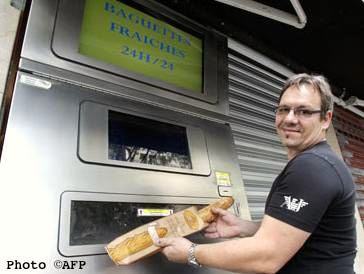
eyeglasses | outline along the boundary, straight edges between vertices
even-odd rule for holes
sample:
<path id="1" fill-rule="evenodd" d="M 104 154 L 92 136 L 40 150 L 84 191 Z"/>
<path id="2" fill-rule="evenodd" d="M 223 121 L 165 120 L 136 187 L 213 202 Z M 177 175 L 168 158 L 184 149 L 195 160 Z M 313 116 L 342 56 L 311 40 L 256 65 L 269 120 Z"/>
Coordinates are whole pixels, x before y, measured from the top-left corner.
<path id="1" fill-rule="evenodd" d="M 312 110 L 305 108 L 300 107 L 296 108 L 285 106 L 278 106 L 275 110 L 276 115 L 281 116 L 287 116 L 290 112 L 292 109 L 294 114 L 297 118 L 310 118 L 313 114 L 320 113 L 323 111 L 321 110 Z"/>

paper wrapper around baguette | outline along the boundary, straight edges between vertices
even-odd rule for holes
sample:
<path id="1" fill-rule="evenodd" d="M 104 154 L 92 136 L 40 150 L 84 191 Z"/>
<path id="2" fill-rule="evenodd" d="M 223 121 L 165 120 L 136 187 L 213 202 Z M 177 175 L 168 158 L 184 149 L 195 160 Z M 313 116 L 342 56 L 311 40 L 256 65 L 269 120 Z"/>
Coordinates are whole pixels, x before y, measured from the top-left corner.
<path id="1" fill-rule="evenodd" d="M 113 260 L 113 261 L 118 262 L 123 260 L 127 257 L 153 245 L 153 241 L 147 230 L 134 236 L 127 238 L 123 241 L 114 247 L 109 247 L 107 251 L 109 255 Z M 160 238 L 164 237 L 168 232 L 167 228 L 162 227 L 155 230 Z"/>
<path id="2" fill-rule="evenodd" d="M 189 235 L 203 229 L 216 218 L 211 209 L 216 208 L 228 209 L 234 202 L 233 198 L 229 197 L 224 197 L 198 211 L 196 207 L 192 207 L 163 218 L 157 220 L 149 224 L 144 225 L 133 230 L 115 239 L 106 246 L 106 249 L 111 259 L 118 265 L 126 265 L 153 254 L 161 250 L 161 248 L 154 245 L 153 240 L 148 231 L 148 227 L 154 226 L 157 236 L 161 238 L 168 236 L 172 236 L 176 237 Z"/>

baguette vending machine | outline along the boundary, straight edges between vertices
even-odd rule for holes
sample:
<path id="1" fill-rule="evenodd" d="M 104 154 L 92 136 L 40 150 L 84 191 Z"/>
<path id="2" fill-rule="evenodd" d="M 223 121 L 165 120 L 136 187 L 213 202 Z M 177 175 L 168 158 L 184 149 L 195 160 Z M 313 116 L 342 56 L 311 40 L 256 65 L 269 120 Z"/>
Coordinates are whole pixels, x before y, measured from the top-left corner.
<path id="1" fill-rule="evenodd" d="M 76 273 L 97 274 L 217 273 L 224 271 L 206 268 L 192 269 L 188 266 L 168 262 L 163 256 L 157 254 L 127 266 L 116 266 L 107 255 L 105 249 L 106 244 L 118 236 L 144 224 L 192 206 L 204 206 L 222 196 L 233 196 L 235 201 L 232 211 L 246 218 L 246 199 L 228 120 L 227 79 L 227 40 L 214 31 L 189 20 L 153 1 L 95 0 L 33 0 L 31 3 L 0 163 L 0 181 L 2 185 L 0 204 L 2 220 L 0 257 L 2 270 L 25 270 L 29 273 Z M 198 243 L 208 242 L 198 232 L 189 238 Z"/>

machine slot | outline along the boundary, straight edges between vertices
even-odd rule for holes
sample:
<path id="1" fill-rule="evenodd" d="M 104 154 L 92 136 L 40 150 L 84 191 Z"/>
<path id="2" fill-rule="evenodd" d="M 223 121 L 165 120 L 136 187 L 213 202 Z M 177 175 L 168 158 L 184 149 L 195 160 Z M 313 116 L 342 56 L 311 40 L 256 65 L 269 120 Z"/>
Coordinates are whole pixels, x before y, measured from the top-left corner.
<path id="1" fill-rule="evenodd" d="M 138 211 L 142 208 L 159 211 L 166 209 L 176 212 L 180 211 L 191 206 L 192 205 L 178 204 L 137 203 L 111 202 L 89 201 L 71 201 L 70 242 L 70 246 L 81 245 L 106 244 L 120 235 L 149 222 L 161 218 L 161 216 L 139 216 Z"/>
<path id="2" fill-rule="evenodd" d="M 163 196 L 122 194 L 66 191 L 61 196 L 61 198 L 58 249 L 63 256 L 73 256 L 105 254 L 105 245 L 117 237 L 147 223 L 163 217 L 167 213 L 178 212 L 193 205 L 200 208 L 212 202 L 215 199 L 207 198 L 173 197 Z M 199 232 L 189 237 L 192 239 L 204 240 Z M 140 212 L 144 209 L 144 213 Z M 147 212 L 152 214 L 144 214 Z"/>

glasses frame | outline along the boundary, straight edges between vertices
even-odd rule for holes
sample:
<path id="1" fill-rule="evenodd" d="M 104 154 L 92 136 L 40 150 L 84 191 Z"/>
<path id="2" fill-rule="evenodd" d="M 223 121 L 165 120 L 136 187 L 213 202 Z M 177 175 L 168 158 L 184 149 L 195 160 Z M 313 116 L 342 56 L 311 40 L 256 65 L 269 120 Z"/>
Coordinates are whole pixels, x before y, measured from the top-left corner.
<path id="1" fill-rule="evenodd" d="M 284 117 L 287 116 L 293 109 L 294 116 L 297 118 L 311 118 L 313 114 L 321 113 L 323 112 L 321 109 L 317 110 L 312 110 L 300 107 L 294 107 L 282 106 L 278 106 L 274 109 L 274 113 L 278 116 Z M 280 113 L 279 110 L 282 109 L 280 110 L 288 109 L 290 110 L 286 113 Z M 304 114 L 302 111 L 306 112 Z M 301 113 L 299 113 L 300 111 L 302 112 Z"/>

